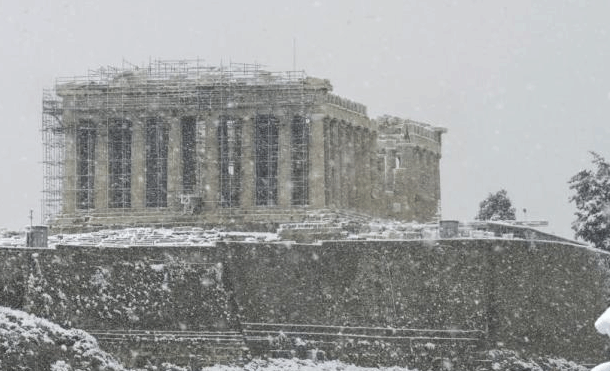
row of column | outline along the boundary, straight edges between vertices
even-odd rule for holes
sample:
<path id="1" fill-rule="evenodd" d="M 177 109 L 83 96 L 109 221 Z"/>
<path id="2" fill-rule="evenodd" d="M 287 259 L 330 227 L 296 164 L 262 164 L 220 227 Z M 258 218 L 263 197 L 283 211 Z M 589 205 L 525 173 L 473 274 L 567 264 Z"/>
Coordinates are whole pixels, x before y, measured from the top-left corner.
<path id="1" fill-rule="evenodd" d="M 218 115 L 198 115 L 196 123 L 196 173 L 197 183 L 194 189 L 195 196 L 202 197 L 204 211 L 219 208 L 220 183 L 219 179 L 220 157 L 218 138 Z M 254 133 L 256 116 L 249 112 L 241 112 L 238 116 L 241 122 L 241 154 L 240 159 L 241 171 L 235 175 L 239 185 L 239 207 L 246 208 L 254 207 L 256 198 L 255 161 L 256 152 Z M 131 123 L 131 139 L 130 200 L 129 205 L 131 209 L 146 209 L 146 120 L 139 117 L 123 117 Z M 307 176 L 309 207 L 320 208 L 325 206 L 324 191 L 324 153 L 323 149 L 324 127 L 320 117 L 312 117 L 309 126 L 309 159 Z M 167 159 L 167 206 L 171 209 L 181 208 L 179 196 L 182 192 L 182 138 L 180 117 L 170 117 L 166 119 L 169 129 Z M 64 117 L 64 123 L 73 123 L 67 126 L 65 137 L 64 182 L 63 191 L 63 212 L 68 214 L 77 211 L 77 168 L 78 156 L 77 149 L 78 121 L 72 112 L 67 112 Z M 277 207 L 287 208 L 292 206 L 291 177 L 292 173 L 291 154 L 291 117 L 287 115 L 277 115 L 278 121 Z M 94 210 L 100 211 L 109 210 L 109 176 L 108 172 L 109 140 L 106 120 L 96 126 L 95 160 L 93 190 L 92 189 Z M 355 178 L 353 171 L 347 169 L 349 154 L 342 160 L 346 163 L 345 171 L 350 171 L 351 179 Z"/>
<path id="2" fill-rule="evenodd" d="M 374 161 L 375 157 L 375 136 L 368 129 L 350 124 L 344 121 L 328 119 L 324 123 L 324 128 L 326 175 L 325 181 L 326 185 L 325 196 L 325 202 L 327 206 L 337 208 L 348 208 L 368 212 L 371 208 L 371 194 L 376 181 Z"/>
<path id="3" fill-rule="evenodd" d="M 79 162 L 84 160 L 78 156 L 84 155 L 77 152 L 78 146 L 79 124 L 72 120 L 73 124 L 66 127 L 65 136 L 65 147 L 63 197 L 63 213 L 70 213 L 76 211 L 79 207 L 77 198 L 79 192 L 91 192 L 93 208 L 97 210 L 109 209 L 109 196 L 113 187 L 110 183 L 109 168 L 109 129 L 106 123 L 93 123 L 89 120 L 87 125 L 95 127 L 94 163 L 93 172 L 93 190 L 79 189 Z M 129 188 L 129 196 L 124 205 L 132 209 L 144 209 L 146 205 L 146 153 L 145 120 L 130 117 L 122 119 L 130 124 L 131 139 L 129 145 L 129 170 L 121 176 L 130 177 L 126 182 Z M 180 146 L 181 139 L 180 122 L 178 118 L 171 118 L 168 123 L 167 182 L 167 195 L 176 195 L 181 188 L 182 172 Z M 69 122 L 70 114 L 64 117 L 65 122 Z M 123 207 L 115 207 L 111 209 L 120 209 Z M 168 207 L 170 201 L 168 196 Z"/>

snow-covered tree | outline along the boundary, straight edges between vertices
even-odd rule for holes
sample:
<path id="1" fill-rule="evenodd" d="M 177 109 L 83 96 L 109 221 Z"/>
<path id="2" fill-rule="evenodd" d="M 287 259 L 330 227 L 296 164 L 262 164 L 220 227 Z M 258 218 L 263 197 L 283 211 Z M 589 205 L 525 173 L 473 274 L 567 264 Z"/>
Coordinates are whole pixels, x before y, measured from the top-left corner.
<path id="1" fill-rule="evenodd" d="M 516 220 L 515 209 L 507 195 L 507 191 L 503 189 L 494 194 L 490 193 L 488 197 L 479 204 L 479 211 L 475 219 L 478 220 Z"/>
<path id="2" fill-rule="evenodd" d="M 596 247 L 601 249 L 610 250 L 610 164 L 602 157 L 598 153 L 591 152 L 593 158 L 592 162 L 596 168 L 594 171 L 587 169 L 581 171 L 570 179 L 569 184 L 571 189 L 575 191 L 574 195 L 570 197 L 570 201 L 575 202 L 577 210 L 575 214 L 577 218 L 572 224 L 572 228 L 575 232 L 575 237 L 580 238 L 591 243 Z"/>

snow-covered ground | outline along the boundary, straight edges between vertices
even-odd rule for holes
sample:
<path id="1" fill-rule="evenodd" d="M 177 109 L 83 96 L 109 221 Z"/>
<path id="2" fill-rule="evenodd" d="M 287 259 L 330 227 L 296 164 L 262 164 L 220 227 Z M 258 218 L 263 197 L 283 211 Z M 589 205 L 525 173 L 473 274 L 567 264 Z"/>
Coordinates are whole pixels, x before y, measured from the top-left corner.
<path id="1" fill-rule="evenodd" d="M 243 370 L 250 371 L 258 370 L 263 371 L 372 371 L 376 370 L 389 371 L 415 371 L 415 369 L 410 369 L 399 367 L 389 367 L 373 368 L 361 367 L 337 361 L 314 362 L 310 360 L 292 359 L 274 359 L 264 360 L 256 359 L 243 366 L 223 366 L 219 365 L 211 367 L 204 368 L 200 371 L 239 371 Z"/>
<path id="2" fill-rule="evenodd" d="M 281 228 L 299 229 L 305 232 L 311 229 L 311 223 L 293 223 L 283 226 L 276 232 L 251 232 L 227 231 L 220 229 L 206 229 L 194 227 L 159 228 L 140 228 L 110 229 L 84 233 L 50 235 L 48 243 L 49 248 L 53 248 L 58 245 L 91 246 L 112 246 L 117 247 L 138 246 L 184 246 L 195 245 L 199 246 L 212 245 L 218 241 L 273 242 L 282 240 Z M 342 238 L 354 240 L 398 240 L 435 239 L 439 238 L 438 224 L 434 223 L 425 224 L 409 223 L 387 220 L 375 220 L 359 223 L 355 232 L 351 227 L 349 219 L 341 220 L 335 220 L 314 223 L 326 228 L 344 230 Z M 17 248 L 25 246 L 25 233 L 0 230 L 0 247 L 8 247 Z M 493 232 L 480 230 L 466 222 L 460 225 L 457 237 L 477 239 L 486 238 L 497 238 Z M 505 234 L 501 238 L 514 239 L 513 234 Z"/>
<path id="3" fill-rule="evenodd" d="M 158 228 L 129 228 L 117 230 L 103 230 L 95 232 L 74 234 L 53 235 L 49 237 L 49 246 L 54 246 L 58 244 L 68 245 L 93 246 L 103 245 L 108 246 L 147 246 L 151 245 L 162 246 L 191 245 L 210 245 L 218 241 L 229 240 L 239 240 L 252 242 L 265 241 L 269 242 L 278 240 L 277 234 L 273 233 L 255 232 L 229 232 L 213 229 L 209 230 L 193 227 L 179 227 L 174 229 Z"/>
<path id="4" fill-rule="evenodd" d="M 193 227 L 181 227 L 173 229 L 155 228 L 131 228 L 112 230 L 102 230 L 94 232 L 69 234 L 49 235 L 48 245 L 50 249 L 60 245 L 89 246 L 112 246 L 116 247 L 139 246 L 148 246 L 153 245 L 158 246 L 195 245 L 200 246 L 211 245 L 218 241 L 229 240 L 252 242 L 266 242 L 279 241 L 277 233 L 224 231 L 213 229 L 209 230 Z M 0 247 L 25 247 L 25 235 L 12 232 L 6 232 L 0 236 Z"/>

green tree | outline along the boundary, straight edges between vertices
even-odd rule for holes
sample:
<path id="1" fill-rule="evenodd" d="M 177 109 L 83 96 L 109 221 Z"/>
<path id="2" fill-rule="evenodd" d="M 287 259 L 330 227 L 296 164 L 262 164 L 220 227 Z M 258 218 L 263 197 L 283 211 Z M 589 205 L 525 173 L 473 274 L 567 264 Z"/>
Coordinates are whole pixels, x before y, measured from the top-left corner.
<path id="1" fill-rule="evenodd" d="M 490 193 L 486 199 L 479 203 L 479 211 L 475 219 L 478 220 L 516 220 L 515 209 L 507 195 L 507 191 L 503 189 L 494 194 Z"/>
<path id="2" fill-rule="evenodd" d="M 572 228 L 575 232 L 575 236 L 593 244 L 595 247 L 607 250 L 610 250 L 610 164 L 601 156 L 595 152 L 591 152 L 593 158 L 592 162 L 596 169 L 592 171 L 588 169 L 582 170 L 570 179 L 569 184 L 570 189 L 575 191 L 575 194 L 570 197 L 570 201 L 575 203 L 577 210 L 575 213 L 576 219 L 572 224 Z"/>

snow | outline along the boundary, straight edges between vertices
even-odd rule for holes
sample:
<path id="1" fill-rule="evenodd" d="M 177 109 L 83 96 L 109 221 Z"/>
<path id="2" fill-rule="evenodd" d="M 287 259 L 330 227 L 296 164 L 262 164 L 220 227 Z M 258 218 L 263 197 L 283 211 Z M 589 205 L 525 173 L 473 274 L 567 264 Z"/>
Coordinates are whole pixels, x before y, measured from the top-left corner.
<path id="1" fill-rule="evenodd" d="M 165 266 L 165 264 L 151 264 L 150 267 L 153 271 L 160 272 L 162 272 L 164 270 Z"/>
<path id="2" fill-rule="evenodd" d="M 597 320 L 595 323 L 595 327 L 598 332 L 604 335 L 606 335 L 610 336 L 610 308 L 608 308 Z"/>
<path id="3" fill-rule="evenodd" d="M 256 359 L 247 364 L 242 367 L 234 366 L 226 366 L 218 365 L 201 369 L 201 371 L 242 371 L 240 370 L 251 371 L 257 370 L 264 371 L 379 371 L 416 371 L 415 369 L 411 369 L 399 367 L 383 367 L 375 368 L 361 367 L 337 361 L 316 362 L 311 360 L 304 360 L 293 358 L 295 359 L 272 359 L 264 360 Z"/>
<path id="4" fill-rule="evenodd" d="M 592 371 L 610 371 L 610 362 L 608 362 L 598 365 L 591 370 Z"/>
<path id="5" fill-rule="evenodd" d="M 136 246 L 215 246 L 218 241 L 239 241 L 251 243 L 270 242 L 290 242 L 293 236 L 283 238 L 282 232 L 286 229 L 296 229 L 304 233 L 326 231 L 336 232 L 337 239 L 361 240 L 439 240 L 439 223 L 422 224 L 414 222 L 410 223 L 383 219 L 371 219 L 356 221 L 350 217 L 341 217 L 325 215 L 319 215 L 320 220 L 314 222 L 282 224 L 276 232 L 229 231 L 219 229 L 206 229 L 195 227 L 157 228 L 130 228 L 110 230 L 100 230 L 95 232 L 51 235 L 48 241 L 48 249 L 55 249 L 58 245 L 73 246 L 110 247 L 121 248 Z M 493 231 L 482 230 L 481 225 L 486 222 L 462 222 L 455 238 L 466 239 L 519 239 L 515 233 L 505 233 L 500 237 L 495 235 Z M 25 248 L 25 233 L 4 231 L 0 229 L 0 248 Z M 509 229 L 526 231 L 533 228 L 521 226 L 517 223 L 504 223 Z M 572 243 L 566 239 L 563 243 Z M 543 233 L 539 238 L 544 239 Z"/>
<path id="6" fill-rule="evenodd" d="M 596 321 L 594 325 L 597 331 L 602 334 L 610 336 L 610 306 Z M 610 362 L 606 362 L 595 367 L 590 371 L 610 371 Z"/>
<path id="7" fill-rule="evenodd" d="M 77 369 L 91 369 L 93 364 L 99 365 L 99 369 L 110 371 L 121 371 L 125 369 L 114 358 L 100 349 L 95 338 L 82 330 L 74 329 L 65 329 L 58 325 L 49 321 L 29 314 L 25 312 L 0 306 L 0 351 L 4 353 L 0 360 L 0 370 L 18 369 L 24 365 L 26 369 L 34 363 L 42 369 L 42 365 L 37 364 L 43 360 L 50 362 L 49 369 L 59 371 Z"/>
<path id="8" fill-rule="evenodd" d="M 194 227 L 190 228 L 180 227 L 175 229 L 159 228 L 129 228 L 117 230 L 101 230 L 96 232 L 56 235 L 49 237 L 49 246 L 54 247 L 58 245 L 79 246 L 103 246 L 118 247 L 141 246 L 214 246 L 217 241 L 231 240 L 253 242 L 271 242 L 279 239 L 276 233 L 224 231 L 215 229 L 206 230 Z M 4 245 L 0 239 L 0 246 Z"/>

